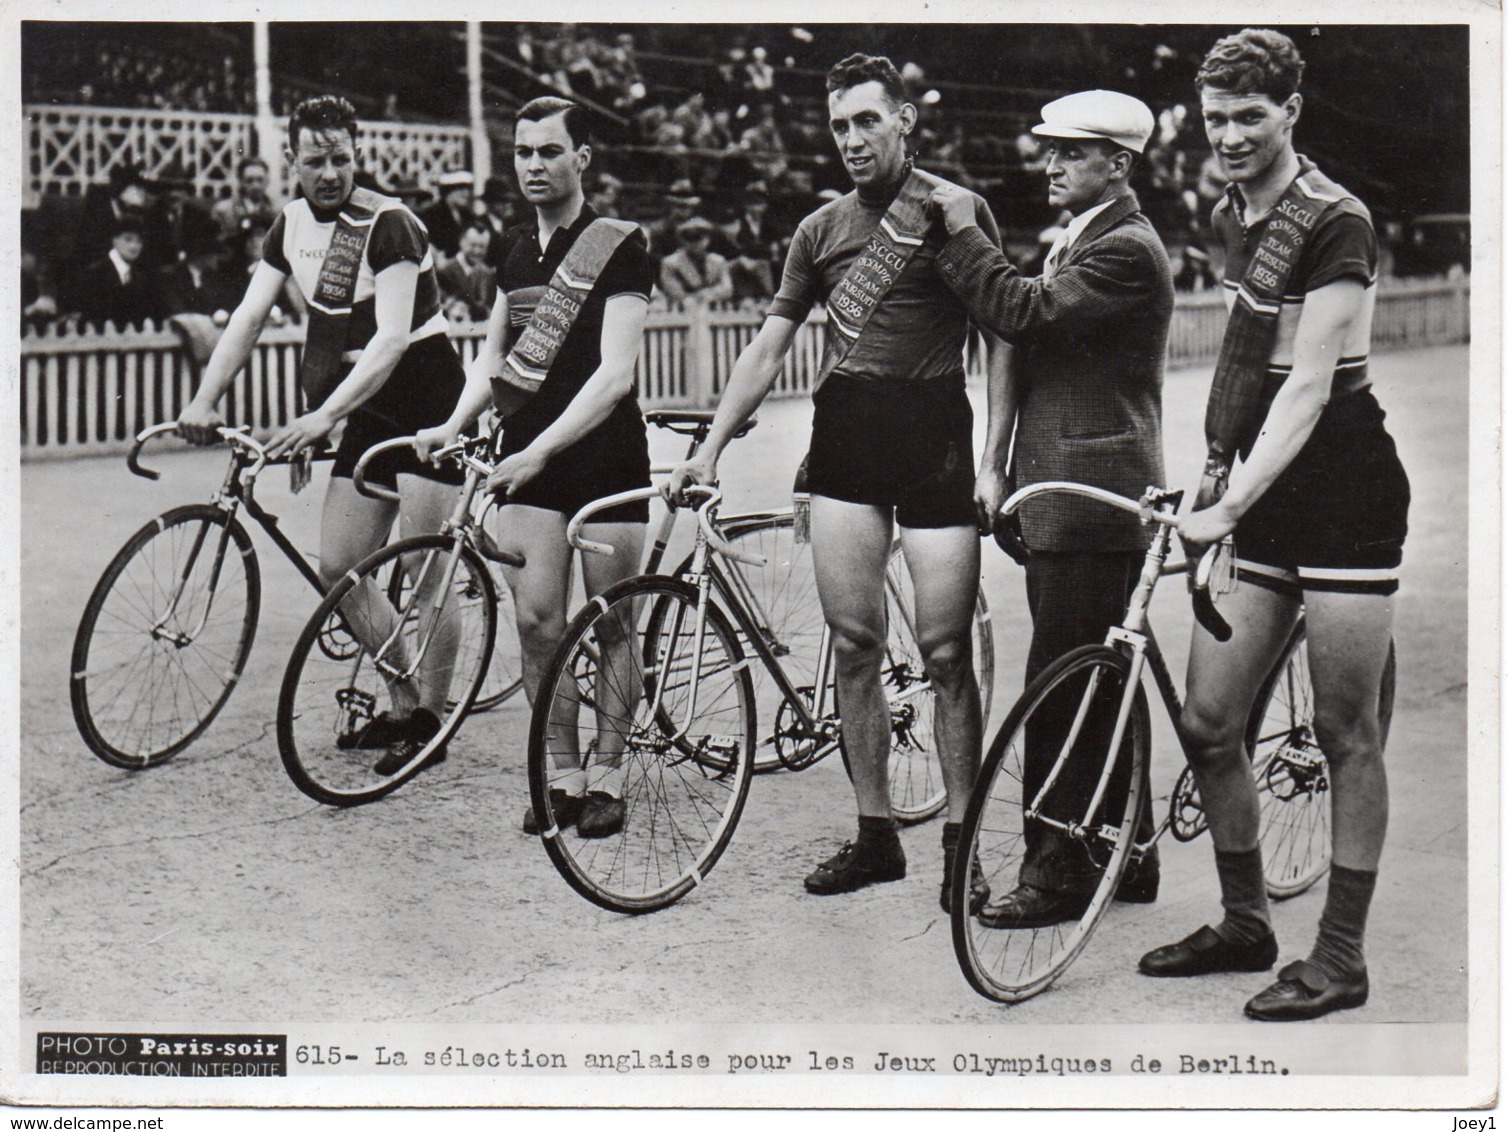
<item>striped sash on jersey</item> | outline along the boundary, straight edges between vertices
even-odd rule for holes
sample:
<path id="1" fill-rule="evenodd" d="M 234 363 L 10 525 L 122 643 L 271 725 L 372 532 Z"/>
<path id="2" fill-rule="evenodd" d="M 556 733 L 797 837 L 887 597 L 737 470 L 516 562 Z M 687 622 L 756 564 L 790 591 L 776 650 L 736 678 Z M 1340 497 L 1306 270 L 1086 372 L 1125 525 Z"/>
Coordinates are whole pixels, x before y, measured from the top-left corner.
<path id="1" fill-rule="evenodd" d="M 927 204 L 932 189 L 940 180 L 912 167 L 895 198 L 868 239 L 865 246 L 830 293 L 826 306 L 827 330 L 824 354 L 813 388 L 813 393 L 852 351 L 868 321 L 925 238 L 930 222 Z"/>
<path id="2" fill-rule="evenodd" d="M 1207 406 L 1205 429 L 1209 450 L 1208 471 L 1222 481 L 1227 476 L 1237 453 L 1247 451 L 1255 440 L 1283 376 L 1269 377 L 1268 365 L 1276 343 L 1283 296 L 1303 250 L 1323 216 L 1342 201 L 1355 199 L 1349 192 L 1323 175 L 1309 159 L 1300 156 L 1301 171 L 1268 215 L 1260 243 L 1253 252 L 1240 285 L 1223 338 Z"/>
<path id="3" fill-rule="evenodd" d="M 639 229 L 636 223 L 599 217 L 582 232 L 568 251 L 541 295 L 530 319 L 504 361 L 503 373 L 494 379 L 529 394 L 536 392 L 553 365 L 576 319 L 602 272 L 623 241 Z"/>
<path id="4" fill-rule="evenodd" d="M 299 378 L 310 409 L 320 407 L 351 367 L 343 358 L 347 347 L 353 303 L 362 260 L 377 217 L 383 209 L 395 201 L 358 186 L 340 209 L 313 294 L 308 297 L 308 326 Z"/>

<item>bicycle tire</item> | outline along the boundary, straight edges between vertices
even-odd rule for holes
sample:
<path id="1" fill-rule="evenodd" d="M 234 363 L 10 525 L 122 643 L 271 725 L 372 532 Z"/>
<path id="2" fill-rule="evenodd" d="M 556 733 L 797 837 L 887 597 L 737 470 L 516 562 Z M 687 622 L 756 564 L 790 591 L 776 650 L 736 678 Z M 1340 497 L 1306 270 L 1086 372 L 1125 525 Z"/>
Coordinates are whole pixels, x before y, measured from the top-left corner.
<path id="1" fill-rule="evenodd" d="M 96 756 L 113 766 L 134 771 L 161 764 L 191 744 L 213 722 L 241 676 L 255 637 L 260 601 L 260 574 L 254 546 L 242 523 L 217 506 L 198 504 L 173 508 L 140 528 L 117 552 L 96 584 L 75 635 L 71 658 L 70 698 L 73 716 L 84 742 Z M 171 598 L 179 579 L 185 583 L 175 606 Z M 176 640 L 161 635 L 172 627 Z"/>
<path id="2" fill-rule="evenodd" d="M 915 618 L 914 588 L 899 543 L 896 539 L 886 566 L 886 654 L 881 673 L 883 689 L 890 709 L 891 745 L 887 768 L 893 816 L 903 825 L 918 824 L 938 815 L 946 807 L 947 797 L 934 731 L 934 696 L 914 630 Z M 990 611 L 981 586 L 977 595 L 971 626 L 972 655 L 981 701 L 981 729 L 987 723 L 992 702 L 994 654 Z M 841 751 L 846 772 L 852 773 L 846 746 Z"/>
<path id="3" fill-rule="evenodd" d="M 1105 645 L 1089 645 L 1070 651 L 1034 679 L 1016 702 L 994 738 L 971 797 L 961 829 L 957 861 L 977 859 L 993 894 L 1003 895 L 1019 884 L 1028 824 L 1024 808 L 1024 762 L 1027 727 L 1033 726 L 1036 741 L 1045 741 L 1039 728 L 1052 727 L 1064 733 L 1058 765 L 1071 758 L 1096 758 L 1102 741 L 1108 749 L 1115 715 L 1123 700 L 1130 661 L 1121 653 Z M 1144 691 L 1137 687 L 1118 758 L 1127 762 L 1128 783 L 1122 813 L 1078 841 L 1086 856 L 1079 862 L 1086 874 L 1097 874 L 1094 890 L 1081 915 L 1055 925 L 1031 928 L 986 928 L 969 908 L 970 870 L 958 869 L 951 898 L 951 926 L 956 957 L 968 982 L 979 994 L 998 1002 L 1019 1002 L 1048 988 L 1083 950 L 1108 904 L 1133 853 L 1134 831 L 1143 791 L 1143 768 L 1149 752 L 1150 720 Z M 1042 793 L 1039 816 L 1075 823 L 1083 814 L 1084 800 L 1066 800 L 1056 810 L 1051 790 Z M 1081 729 L 1069 750 L 1069 727 L 1046 717 L 1050 711 L 1060 722 L 1084 705 L 1089 734 Z"/>
<path id="4" fill-rule="evenodd" d="M 698 591 L 681 580 L 651 574 L 621 581 L 588 602 L 574 617 L 547 668 L 531 720 L 528 753 L 531 799 L 547 852 L 562 877 L 582 896 L 601 907 L 624 913 L 644 913 L 668 907 L 703 881 L 727 848 L 747 797 L 755 744 L 753 687 L 738 637 L 721 610 L 708 603 L 695 717 L 687 720 Z M 627 810 L 622 831 L 606 838 L 588 838 L 560 829 L 549 791 L 561 772 L 591 771 L 593 757 L 624 742 L 621 794 Z M 612 680 L 614 696 L 601 695 L 603 661 L 598 635 L 602 625 L 631 625 L 627 655 L 648 662 Z"/>
<path id="5" fill-rule="evenodd" d="M 415 775 L 454 736 L 480 688 L 494 644 L 496 599 L 488 566 L 472 548 L 441 535 L 422 535 L 399 540 L 369 555 L 333 585 L 299 635 L 283 676 L 277 712 L 277 742 L 285 770 L 303 793 L 324 804 L 346 807 L 383 798 Z M 399 680 L 447 680 L 446 704 L 439 730 L 394 773 L 381 773 L 375 768 L 385 751 L 351 745 L 362 726 L 391 706 L 390 684 L 378 667 L 378 662 Z M 446 661 L 444 640 L 437 638 L 422 595 L 401 581 L 395 591 L 391 573 L 408 568 L 426 587 L 443 582 L 453 554 L 455 564 L 438 619 L 454 598 L 458 605 L 448 624 L 456 633 L 456 652 Z M 347 628 L 354 619 L 379 628 L 367 638 L 383 637 L 377 657 Z M 436 670 L 422 670 L 409 658 L 430 655 L 437 646 L 442 665 Z M 337 650 L 326 645 L 333 627 L 342 626 L 352 647 Z M 404 605 L 394 608 L 391 593 L 403 594 Z"/>

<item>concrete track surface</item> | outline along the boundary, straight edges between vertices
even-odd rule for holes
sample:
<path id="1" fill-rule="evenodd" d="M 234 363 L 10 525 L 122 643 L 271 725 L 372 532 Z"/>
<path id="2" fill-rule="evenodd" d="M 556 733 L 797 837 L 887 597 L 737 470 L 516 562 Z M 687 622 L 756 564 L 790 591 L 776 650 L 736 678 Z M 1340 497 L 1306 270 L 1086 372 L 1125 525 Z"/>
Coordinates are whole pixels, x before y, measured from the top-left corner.
<path id="1" fill-rule="evenodd" d="M 277 755 L 272 720 L 284 660 L 315 598 L 257 531 L 264 591 L 261 629 L 243 682 L 207 735 L 164 767 L 132 774 L 101 764 L 81 743 L 69 713 L 69 647 L 88 592 L 117 546 L 154 513 L 208 496 L 223 469 L 220 454 L 162 453 L 160 483 L 131 478 L 119 458 L 33 463 L 22 468 L 21 1012 L 24 1020 L 76 1019 L 421 1022 L 1054 1023 L 1230 1023 L 1264 976 L 1221 976 L 1170 985 L 1136 975 L 1135 958 L 1220 913 L 1209 839 L 1164 846 L 1162 896 L 1153 906 L 1114 906 L 1079 962 L 1046 994 L 1009 1010 L 974 995 L 958 972 L 937 895 L 941 864 L 937 823 L 904 832 L 910 876 L 845 898 L 805 895 L 800 878 L 853 833 L 854 800 L 839 760 L 756 779 L 732 848 L 700 889 L 670 910 L 633 919 L 599 910 L 572 893 L 518 822 L 528 804 L 523 701 L 468 721 L 446 761 L 378 804 L 337 811 L 310 802 L 286 779 Z M 1378 391 L 1413 482 L 1412 529 L 1398 607 L 1398 698 L 1389 747 L 1394 813 L 1371 925 L 1372 1003 L 1345 1020 L 1460 1022 L 1467 1016 L 1466 639 L 1467 348 L 1386 354 L 1374 360 Z M 721 468 L 732 506 L 780 505 L 807 439 L 808 401 L 767 404 L 756 432 L 730 449 Z M 1020 571 L 987 544 L 984 582 L 995 613 L 997 725 L 1019 687 L 1028 630 Z M 1170 477 L 1189 483 L 1197 469 L 1208 369 L 1169 374 L 1165 395 Z M 322 478 L 295 499 L 279 473 L 268 476 L 262 497 L 304 548 L 315 547 Z M 1274 909 L 1285 958 L 1305 952 L 1323 903 L 1324 884 Z M 1153 610 L 1180 681 L 1190 616 L 1179 585 L 1168 585 Z M 1165 794 L 1182 761 L 1163 726 L 1154 757 L 1155 780 Z M 678 455 L 680 442 L 654 438 L 655 459 Z"/>

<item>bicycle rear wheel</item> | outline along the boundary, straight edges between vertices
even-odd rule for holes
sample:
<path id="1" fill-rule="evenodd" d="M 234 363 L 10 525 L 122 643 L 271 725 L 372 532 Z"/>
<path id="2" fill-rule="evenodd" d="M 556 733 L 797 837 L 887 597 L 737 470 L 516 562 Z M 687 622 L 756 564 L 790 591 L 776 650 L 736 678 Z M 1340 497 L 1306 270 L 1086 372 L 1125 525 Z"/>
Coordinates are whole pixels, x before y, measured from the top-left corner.
<path id="1" fill-rule="evenodd" d="M 260 579 L 254 548 L 242 524 L 220 508 L 201 503 L 170 510 L 137 531 L 112 559 L 90 596 L 74 639 L 71 661 L 70 700 L 75 721 L 88 748 L 107 763 L 127 770 L 159 765 L 190 744 L 209 726 L 232 692 L 244 668 L 254 638 L 259 611 Z"/>
<path id="2" fill-rule="evenodd" d="M 747 796 L 755 746 L 753 688 L 738 638 L 720 610 L 710 604 L 699 632 L 696 589 L 665 576 L 645 576 L 622 581 L 592 600 L 574 617 L 545 674 L 531 720 L 529 758 L 531 798 L 547 852 L 561 875 L 583 896 L 602 907 L 626 913 L 649 912 L 673 904 L 703 880 L 728 846 Z M 603 787 L 615 768 L 626 813 L 621 832 L 590 839 L 560 827 L 551 796 L 552 786 L 574 795 Z"/>
<path id="3" fill-rule="evenodd" d="M 1095 821 L 1084 823 L 1087 797 L 1067 796 L 1061 784 L 1078 770 L 1095 779 L 1112 742 L 1115 724 L 1126 700 L 1129 660 L 1111 647 L 1096 645 L 1079 648 L 1063 656 L 1032 681 L 997 732 L 972 793 L 960 835 L 958 861 L 976 858 L 993 895 L 1000 898 L 1020 884 L 1028 846 L 1042 854 L 1044 838 L 1057 839 L 1052 864 L 1077 873 L 1086 890 L 1081 911 L 1057 923 L 1016 927 L 988 927 L 970 911 L 969 869 L 958 869 L 951 898 L 954 951 L 969 985 L 985 997 L 1002 1002 L 1018 1002 L 1041 992 L 1062 974 L 1083 949 L 1112 896 L 1133 851 L 1134 832 L 1143 790 L 1143 767 L 1148 756 L 1150 724 L 1145 697 L 1138 688 L 1129 701 L 1123 738 L 1117 756 L 1126 787 L 1124 801 L 1103 802 Z M 1040 771 L 1045 786 L 1027 780 L 1027 745 L 1049 754 Z"/>
<path id="4" fill-rule="evenodd" d="M 485 562 L 470 548 L 438 534 L 401 539 L 367 557 L 333 586 L 300 634 L 285 671 L 277 713 L 278 746 L 286 771 L 301 790 L 323 804 L 348 805 L 376 800 L 400 786 L 443 751 L 477 696 L 494 645 L 496 600 Z M 398 767 L 382 766 L 389 749 L 363 747 L 361 737 L 372 720 L 388 710 L 404 716 L 412 700 L 442 704 L 439 730 Z M 393 693 L 403 687 L 402 709 L 395 708 Z M 395 579 L 396 572 L 407 572 L 408 579 Z"/>

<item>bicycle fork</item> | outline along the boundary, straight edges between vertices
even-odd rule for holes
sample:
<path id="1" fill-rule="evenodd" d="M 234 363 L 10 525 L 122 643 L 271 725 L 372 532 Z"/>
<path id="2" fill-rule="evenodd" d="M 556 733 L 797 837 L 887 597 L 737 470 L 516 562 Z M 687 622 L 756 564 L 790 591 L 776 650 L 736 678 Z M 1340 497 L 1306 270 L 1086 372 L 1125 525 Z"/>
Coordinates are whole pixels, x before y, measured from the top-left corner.
<path id="1" fill-rule="evenodd" d="M 177 580 L 167 608 L 163 614 L 148 630 L 153 638 L 170 642 L 178 648 L 185 648 L 194 641 L 208 622 L 212 609 L 236 508 L 222 506 L 226 513 L 226 521 L 221 527 L 203 609 L 197 624 L 188 633 L 168 631 L 164 626 L 176 616 L 177 608 L 202 550 L 210 524 L 206 521 L 201 523 L 183 568 Z"/>

